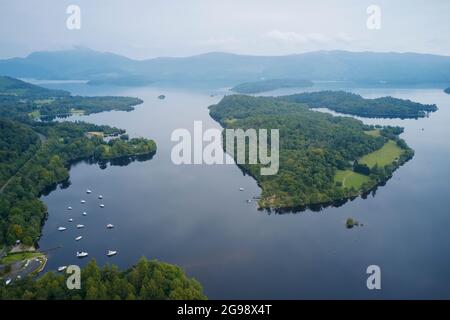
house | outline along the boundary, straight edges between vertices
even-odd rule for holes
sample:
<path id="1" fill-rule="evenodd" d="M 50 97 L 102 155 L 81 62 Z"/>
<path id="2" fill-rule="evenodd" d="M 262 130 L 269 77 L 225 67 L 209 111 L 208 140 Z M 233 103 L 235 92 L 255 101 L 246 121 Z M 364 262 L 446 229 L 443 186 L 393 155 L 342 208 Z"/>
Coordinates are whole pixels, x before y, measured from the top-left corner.
<path id="1" fill-rule="evenodd" d="M 104 137 L 104 133 L 102 132 L 97 132 L 93 131 L 91 132 L 86 132 L 85 135 L 88 139 L 89 138 L 98 137 L 103 139 Z"/>

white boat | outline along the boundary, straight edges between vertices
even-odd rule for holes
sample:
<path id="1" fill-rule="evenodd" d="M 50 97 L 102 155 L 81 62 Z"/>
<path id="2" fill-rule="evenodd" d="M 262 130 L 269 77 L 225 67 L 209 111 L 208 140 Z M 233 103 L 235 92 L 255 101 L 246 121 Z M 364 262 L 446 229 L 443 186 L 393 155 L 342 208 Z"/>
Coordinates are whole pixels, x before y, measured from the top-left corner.
<path id="1" fill-rule="evenodd" d="M 12 279 L 8 279 L 5 281 L 5 285 L 9 285 L 12 281 Z"/>
<path id="2" fill-rule="evenodd" d="M 252 201 L 253 200 L 249 199 L 248 198 L 247 203 L 251 203 Z"/>
<path id="3" fill-rule="evenodd" d="M 93 192 L 89 189 L 87 189 L 86 192 L 87 194 L 91 194 Z"/>
<path id="4" fill-rule="evenodd" d="M 73 219 L 71 218 L 68 219 L 69 222 L 73 222 Z"/>
<path id="5" fill-rule="evenodd" d="M 113 256 L 117 254 L 117 251 L 115 251 L 109 250 L 107 254 L 108 258 L 109 257 Z"/>
<path id="6" fill-rule="evenodd" d="M 77 224 L 76 228 L 79 229 L 86 227 L 82 224 Z"/>
<path id="7" fill-rule="evenodd" d="M 81 240 L 83 237 L 82 236 L 78 236 L 74 239 L 77 241 Z"/>
<path id="8" fill-rule="evenodd" d="M 104 204 L 100 204 L 100 207 L 103 208 L 106 206 Z"/>
<path id="9" fill-rule="evenodd" d="M 84 204 L 87 202 L 85 200 L 81 200 L 81 203 Z"/>
<path id="10" fill-rule="evenodd" d="M 67 209 L 69 210 L 72 210 L 72 207 L 70 206 L 69 205 Z"/>
<path id="11" fill-rule="evenodd" d="M 85 212 L 83 212 L 82 215 L 85 216 L 88 214 Z"/>
<path id="12" fill-rule="evenodd" d="M 103 199 L 103 197 L 104 196 L 100 195 L 99 194 L 98 199 Z"/>
<path id="13" fill-rule="evenodd" d="M 244 191 L 244 188 L 241 187 L 240 189 L 239 187 L 239 191 Z"/>
<path id="14" fill-rule="evenodd" d="M 63 227 L 58 227 L 58 231 L 64 231 L 68 228 Z"/>
<path id="15" fill-rule="evenodd" d="M 105 227 L 108 229 L 110 229 L 114 228 L 114 225 L 113 224 L 109 224 Z"/>
<path id="16" fill-rule="evenodd" d="M 76 255 L 79 259 L 80 258 L 87 257 L 88 255 L 88 253 L 86 252 L 80 251 L 82 252 L 77 252 Z"/>
<path id="17" fill-rule="evenodd" d="M 63 270 L 67 269 L 67 266 L 62 266 L 58 267 L 57 271 L 60 272 L 65 271 Z"/>

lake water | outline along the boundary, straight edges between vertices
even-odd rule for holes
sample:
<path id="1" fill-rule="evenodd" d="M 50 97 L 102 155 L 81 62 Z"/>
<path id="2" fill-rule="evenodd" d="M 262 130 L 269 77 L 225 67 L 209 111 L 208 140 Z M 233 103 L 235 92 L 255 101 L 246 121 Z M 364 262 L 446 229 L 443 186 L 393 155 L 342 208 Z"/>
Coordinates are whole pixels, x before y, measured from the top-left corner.
<path id="1" fill-rule="evenodd" d="M 193 120 L 202 120 L 204 128 L 219 127 L 209 116 L 207 106 L 219 102 L 221 95 L 210 97 L 211 92 L 191 91 L 179 89 L 89 87 L 83 84 L 53 85 L 80 94 L 102 95 L 107 94 L 137 96 L 145 101 L 132 112 L 111 112 L 70 118 L 125 128 L 132 137 L 141 136 L 157 140 L 158 151 L 152 160 L 132 163 L 127 166 L 109 166 L 105 169 L 86 163 L 75 164 L 71 169 L 70 186 L 64 189 L 59 188 L 41 199 L 48 205 L 49 214 L 39 244 L 42 250 L 60 247 L 49 252 L 48 270 L 55 270 L 59 265 L 84 264 L 88 261 L 75 258 L 76 250 L 85 250 L 100 264 L 111 262 L 127 269 L 142 256 L 180 265 L 188 275 L 200 280 L 209 298 L 291 299 L 314 298 L 450 298 L 450 96 L 437 89 L 350 89 L 366 97 L 391 96 L 427 103 L 436 103 L 440 109 L 428 118 L 416 120 L 389 120 L 363 119 L 367 122 L 405 126 L 403 137 L 416 153 L 413 159 L 396 171 L 393 178 L 366 199 L 358 198 L 338 208 L 330 207 L 318 212 L 308 211 L 278 215 L 257 211 L 255 203 L 246 203 L 247 199 L 260 195 L 260 190 L 252 177 L 246 176 L 234 165 L 174 165 L 170 158 L 171 147 L 176 143 L 170 141 L 171 132 L 177 128 L 193 129 Z M 381 290 L 369 291 L 366 286 L 366 267 L 374 264 L 381 267 Z M 345 221 L 349 216 L 363 223 L 363 227 L 345 229 Z M 105 257 L 108 249 L 117 250 L 119 254 L 111 258 Z M 105 209 L 99 207 L 98 193 L 104 195 Z M 271 94 L 292 94 L 293 90 L 280 90 Z M 76 223 L 86 224 L 86 229 L 75 230 Z M 57 226 L 69 227 L 67 231 L 58 233 Z M 115 224 L 114 230 L 105 230 L 108 223 Z M 156 99 L 161 92 L 168 97 L 164 100 Z M 73 239 L 80 234 L 85 238 L 78 242 Z M 94 192 L 90 195 L 85 194 L 87 187 Z M 72 211 L 66 209 L 70 204 Z"/>

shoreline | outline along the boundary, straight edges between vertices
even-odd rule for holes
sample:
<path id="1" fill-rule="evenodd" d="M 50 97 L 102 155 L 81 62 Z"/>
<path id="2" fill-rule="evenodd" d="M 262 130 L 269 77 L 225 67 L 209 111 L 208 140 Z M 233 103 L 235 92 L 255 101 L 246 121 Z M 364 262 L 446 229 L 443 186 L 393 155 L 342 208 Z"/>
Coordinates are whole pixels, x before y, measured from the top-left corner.
<path id="1" fill-rule="evenodd" d="M 374 184 L 366 189 L 360 190 L 356 193 L 340 199 L 334 199 L 326 202 L 310 203 L 304 205 L 294 206 L 282 206 L 278 207 L 272 206 L 261 206 L 260 202 L 263 198 L 259 197 L 257 210 L 269 213 L 273 212 L 278 214 L 289 213 L 299 213 L 308 210 L 317 212 L 329 207 L 340 207 L 350 201 L 352 201 L 359 197 L 366 198 L 371 193 L 375 192 L 378 188 L 386 185 L 388 181 L 392 178 L 394 173 L 401 167 L 414 158 L 414 150 L 410 149 L 413 153 L 412 155 L 403 159 L 403 161 L 397 161 L 393 170 L 385 179 L 378 181 L 374 181 Z M 263 188 L 260 183 L 250 172 L 240 165 L 236 163 L 235 165 L 241 170 L 243 174 L 249 176 L 256 181 L 258 186 L 262 192 Z"/>

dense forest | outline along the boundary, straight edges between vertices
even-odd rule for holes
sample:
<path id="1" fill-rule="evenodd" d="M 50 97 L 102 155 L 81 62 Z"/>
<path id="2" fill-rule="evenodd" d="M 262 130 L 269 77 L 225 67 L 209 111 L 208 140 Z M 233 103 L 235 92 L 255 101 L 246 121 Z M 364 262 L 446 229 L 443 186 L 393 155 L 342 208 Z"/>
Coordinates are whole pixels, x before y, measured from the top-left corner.
<path id="1" fill-rule="evenodd" d="M 44 117 L 52 117 L 72 114 L 77 113 L 89 114 L 112 110 L 129 111 L 134 110 L 133 106 L 143 103 L 141 99 L 129 97 L 94 97 L 72 96 L 68 91 L 47 89 L 16 79 L 4 76 L 0 76 L 0 117 L 5 116 L 9 117 L 18 116 L 24 117 L 28 115 L 35 118 Z M 7 107 L 12 103 L 16 104 L 15 110 L 11 110 Z M 16 111 L 20 111 L 19 115 Z"/>
<path id="2" fill-rule="evenodd" d="M 81 122 L 37 121 L 28 113 L 38 107 L 35 97 L 56 100 L 67 99 L 67 94 L 42 88 L 42 92 L 39 92 L 39 87 L 14 79 L 3 77 L 0 82 L 0 88 L 5 90 L 0 92 L 0 216 L 0 243 L 10 245 L 18 240 L 27 245 L 34 245 L 40 236 L 41 226 L 47 210 L 39 198 L 40 194 L 57 183 L 67 180 L 72 162 L 84 159 L 99 162 L 125 158 L 129 160 L 144 155 L 153 155 L 156 151 L 156 145 L 154 141 L 142 138 L 129 139 L 124 130 L 107 126 L 100 126 Z M 93 104 L 88 112 L 100 111 L 116 109 L 115 97 L 100 98 L 92 97 L 90 101 L 104 101 L 97 107 Z M 109 136 L 109 140 L 104 139 L 105 136 Z"/>
<path id="3" fill-rule="evenodd" d="M 68 115 L 74 113 L 79 113 L 88 114 L 114 110 L 115 111 L 132 111 L 135 105 L 142 103 L 141 99 L 129 97 L 112 97 L 114 96 L 96 97 L 70 96 L 52 100 L 40 104 L 38 108 L 39 114 L 41 116 L 47 116 L 47 117 L 63 115 Z"/>
<path id="4" fill-rule="evenodd" d="M 115 265 L 107 265 L 101 268 L 97 266 L 95 260 L 91 260 L 81 271 L 81 289 L 67 290 L 66 281 L 68 275 L 49 272 L 37 279 L 27 278 L 15 281 L 8 286 L 4 286 L 3 280 L 0 284 L 0 300 L 11 299 L 42 300 L 148 300 L 156 299 L 161 300 L 206 300 L 201 286 L 196 280 L 188 278 L 180 268 L 176 266 L 156 261 L 150 261 L 142 257 L 136 265 L 122 272 Z"/>
<path id="5" fill-rule="evenodd" d="M 49 89 L 45 88 L 7 76 L 0 76 L 0 91 L 2 95 L 5 95 L 19 97 L 23 99 L 43 99 L 51 97 L 54 98 L 59 98 L 66 97 L 70 96 L 70 93 L 66 91 Z"/>
<path id="6" fill-rule="evenodd" d="M 387 180 L 397 167 L 412 157 L 413 151 L 397 136 L 402 132 L 402 128 L 392 127 L 378 128 L 379 134 L 369 134 L 376 128 L 365 125 L 360 121 L 349 117 L 335 117 L 329 114 L 312 111 L 305 105 L 270 97 L 256 97 L 241 95 L 225 96 L 218 104 L 210 107 L 210 115 L 226 128 L 257 129 L 280 129 L 280 164 L 278 174 L 270 176 L 260 175 L 261 165 L 240 165 L 242 169 L 254 177 L 262 188 L 262 193 L 259 205 L 263 208 L 288 208 L 327 203 L 352 197 L 369 190 L 379 183 Z M 402 150 L 398 159 L 380 168 L 377 164 L 371 168 L 364 164 L 359 164 L 358 159 L 383 147 L 391 140 Z M 345 187 L 335 181 L 338 170 L 362 171 L 367 167 L 363 174 L 368 178 L 359 188 Z"/>
<path id="7" fill-rule="evenodd" d="M 47 211 L 45 205 L 39 199 L 41 193 L 68 179 L 70 166 L 74 161 L 86 160 L 103 163 L 123 159 L 129 162 L 142 156 L 146 159 L 157 151 L 155 141 L 142 138 L 130 138 L 124 130 L 108 126 L 91 124 L 83 122 L 69 122 L 42 120 L 37 120 L 35 112 L 39 111 L 39 115 L 54 115 L 80 109 L 87 113 L 128 108 L 137 101 L 133 98 L 119 97 L 73 97 L 63 91 L 48 90 L 12 78 L 0 78 L 0 247 L 12 244 L 19 240 L 26 245 L 34 245 L 40 237 L 41 228 Z M 29 276 L 6 285 L 4 281 L 0 281 L 0 299 L 85 299 L 89 300 L 102 299 L 127 299 L 131 300 L 144 299 L 206 299 L 201 286 L 196 280 L 188 278 L 179 267 L 143 258 L 136 265 L 124 271 L 120 271 L 116 266 L 110 265 L 100 268 L 93 259 L 81 271 L 81 290 L 69 290 L 66 285 L 67 274 L 49 272 L 37 278 Z"/>
<path id="8" fill-rule="evenodd" d="M 248 82 L 244 83 L 234 86 L 231 90 L 238 93 L 248 94 L 259 93 L 272 90 L 284 88 L 293 88 L 308 87 L 313 86 L 312 82 L 308 80 L 296 79 L 267 79 L 269 80 L 264 80 L 252 82 Z"/>
<path id="9" fill-rule="evenodd" d="M 318 92 L 303 93 L 279 97 L 280 100 L 291 102 L 307 104 L 310 108 L 327 108 L 334 111 L 345 114 L 349 114 L 363 117 L 382 118 L 414 118 L 425 117 L 429 112 L 433 112 L 437 110 L 437 105 L 428 105 L 422 104 L 408 100 L 399 99 L 391 97 L 384 97 L 373 99 L 365 99 L 359 95 L 352 93 L 341 91 L 322 91 Z"/>
<path id="10" fill-rule="evenodd" d="M 7 178 L 14 174 L 24 163 L 25 160 L 30 158 L 35 153 L 39 146 L 40 142 L 37 134 L 27 126 L 15 122 L 0 118 L 0 130 L 1 134 L 0 141 L 0 186 L 3 186 L 6 182 Z"/>

